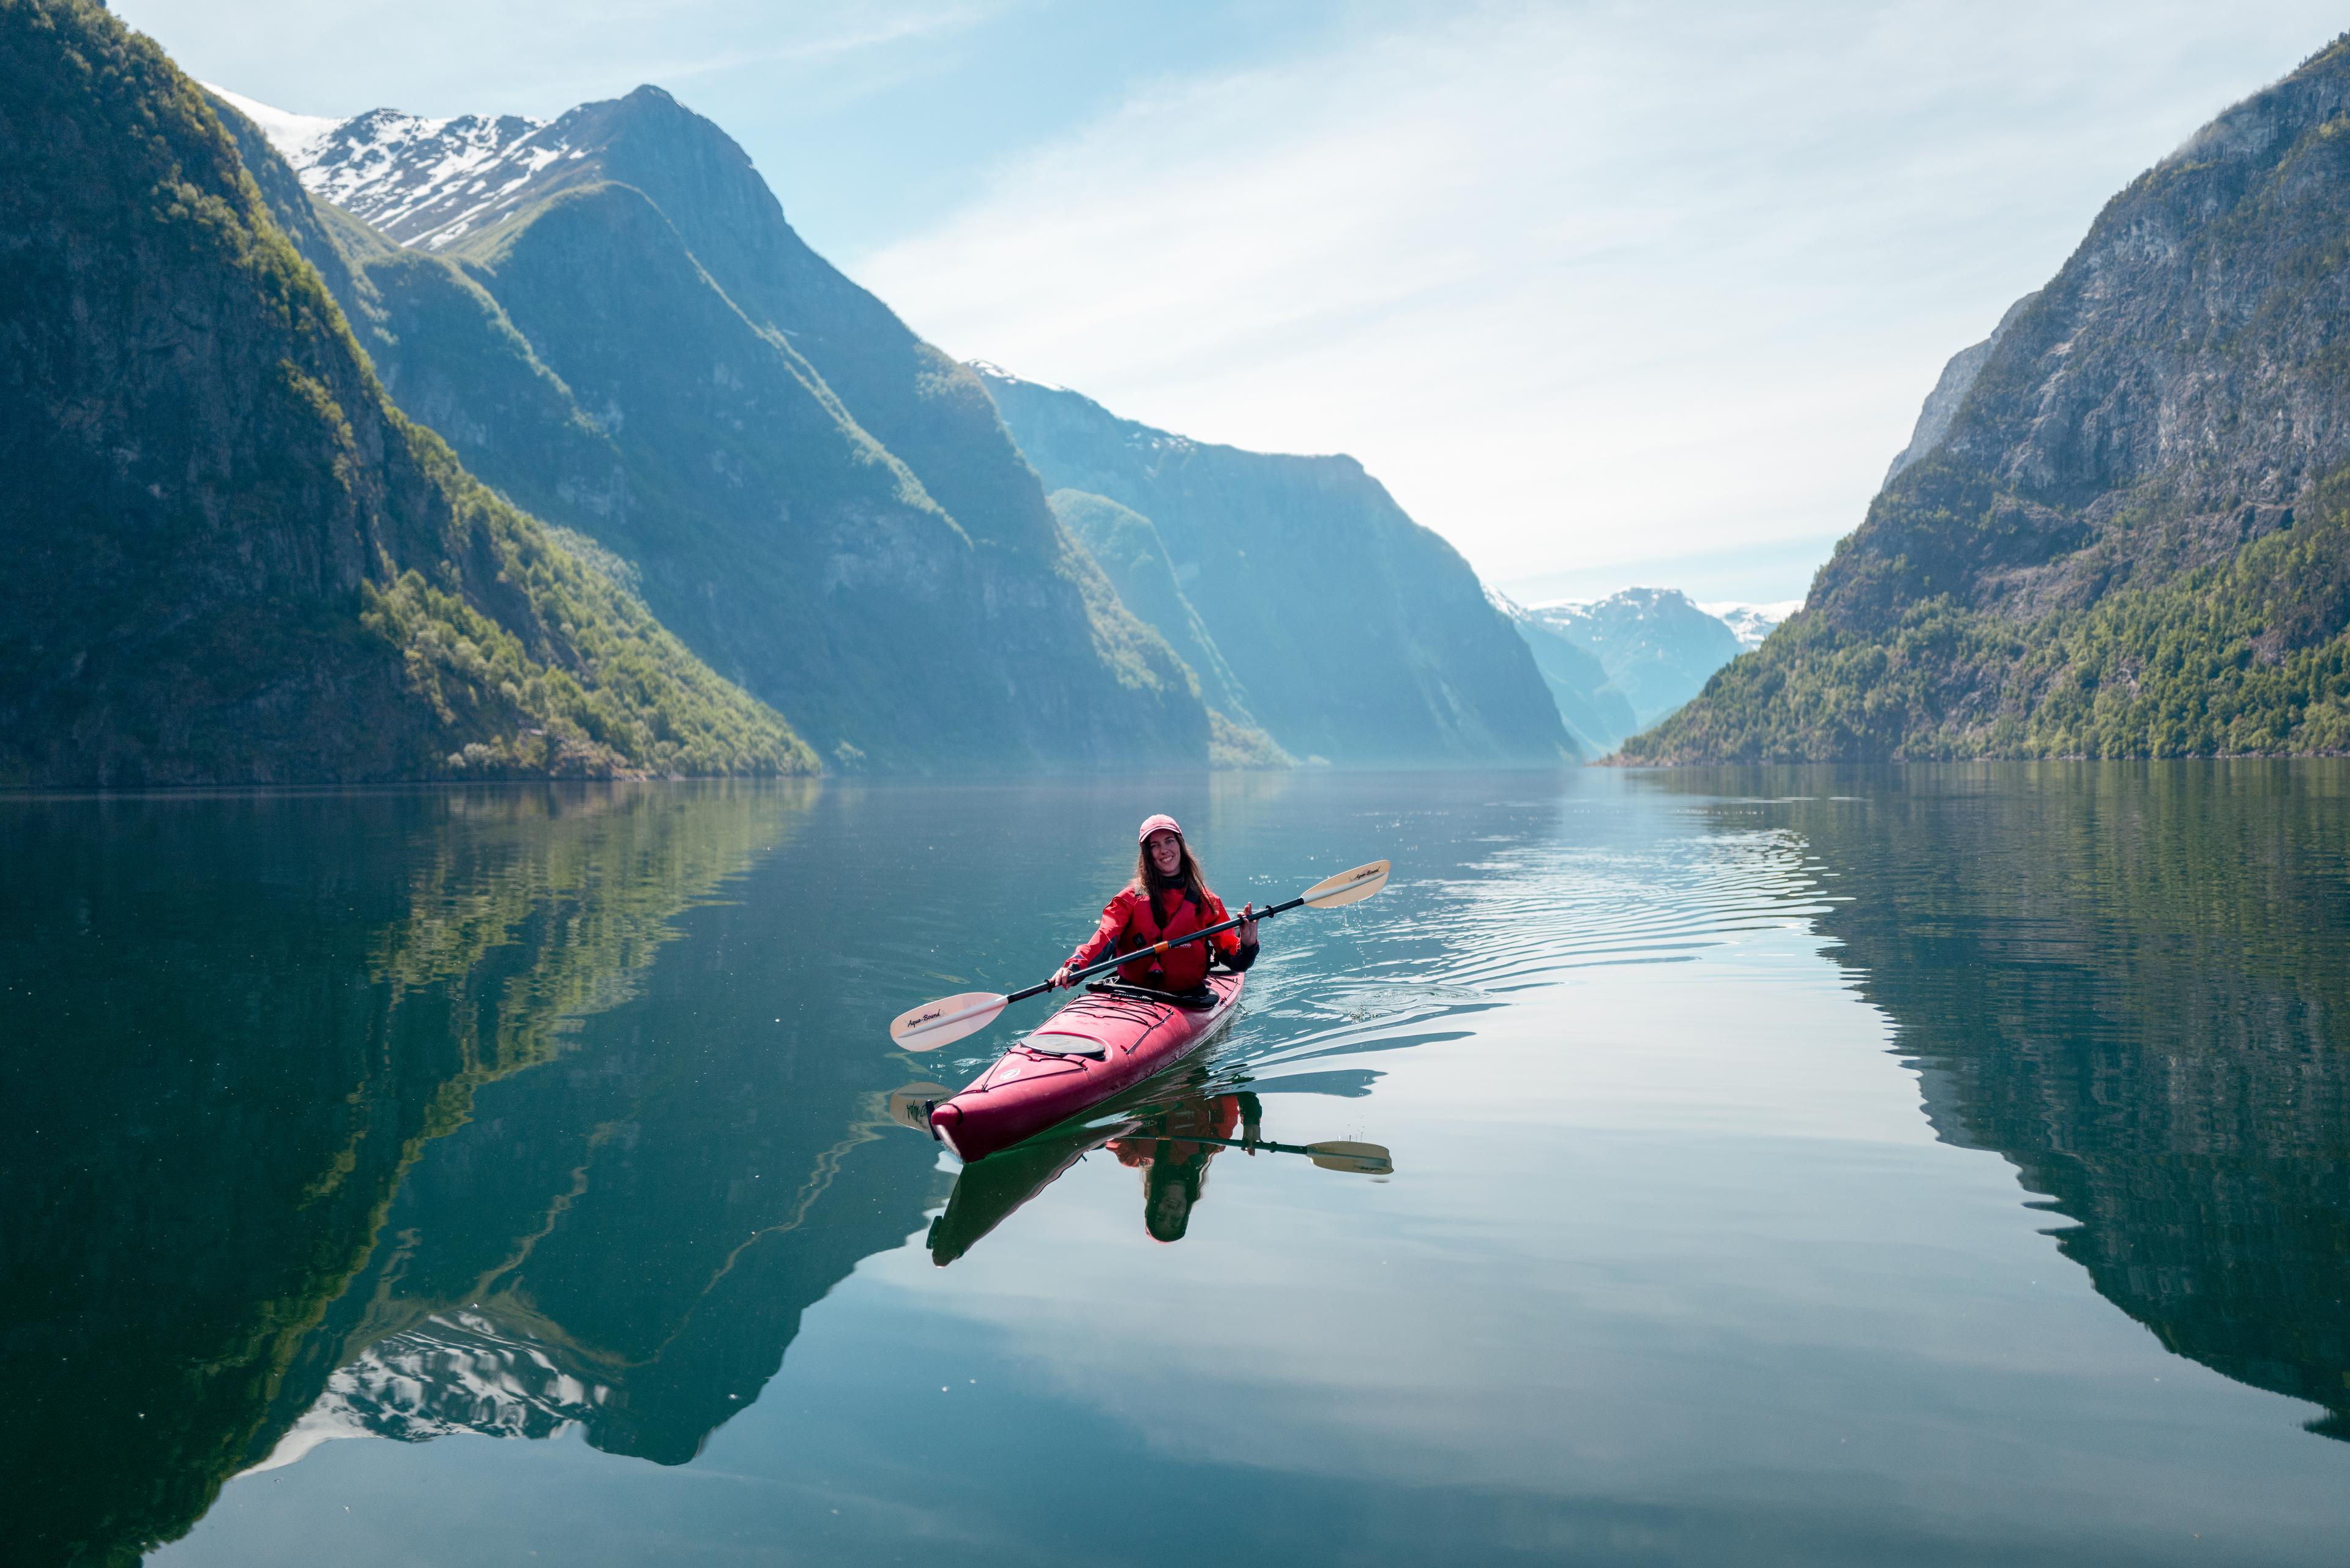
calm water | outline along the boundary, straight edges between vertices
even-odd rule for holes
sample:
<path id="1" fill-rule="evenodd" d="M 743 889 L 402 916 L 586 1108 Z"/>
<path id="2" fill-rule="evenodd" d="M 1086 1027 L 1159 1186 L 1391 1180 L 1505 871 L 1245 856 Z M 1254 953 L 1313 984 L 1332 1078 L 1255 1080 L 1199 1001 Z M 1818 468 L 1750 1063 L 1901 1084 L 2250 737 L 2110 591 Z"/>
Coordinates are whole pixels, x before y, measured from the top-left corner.
<path id="1" fill-rule="evenodd" d="M 951 788 L 840 786 L 0 801 L 0 1027 L 9 1137 L 0 1161 L 0 1457 L 15 1561 L 396 1564 L 842 1563 L 2339 1563 L 2350 1515 L 2350 767 L 2186 764 L 1922 771 L 1260 777 Z M 1005 1025 L 924 1059 L 888 1049 L 886 1019 L 930 994 L 1023 984 L 1050 971 L 1129 864 L 1132 823 L 1157 808 L 1180 815 L 1226 898 L 1279 897 L 1357 860 L 1392 857 L 1397 880 L 1368 904 L 1274 924 L 1238 1022 L 1199 1068 L 1132 1108 L 1139 1129 L 1109 1148 L 1082 1132 L 971 1168 L 887 1119 L 888 1093 L 921 1078 L 959 1084 L 1011 1035 Z M 1149 1137 L 1228 1121 L 1250 1096 L 1274 1140 L 1369 1139 L 1394 1150 L 1391 1179 Z M 1142 1226 L 1147 1188 L 1195 1182 L 1188 1234 L 1161 1245 Z"/>

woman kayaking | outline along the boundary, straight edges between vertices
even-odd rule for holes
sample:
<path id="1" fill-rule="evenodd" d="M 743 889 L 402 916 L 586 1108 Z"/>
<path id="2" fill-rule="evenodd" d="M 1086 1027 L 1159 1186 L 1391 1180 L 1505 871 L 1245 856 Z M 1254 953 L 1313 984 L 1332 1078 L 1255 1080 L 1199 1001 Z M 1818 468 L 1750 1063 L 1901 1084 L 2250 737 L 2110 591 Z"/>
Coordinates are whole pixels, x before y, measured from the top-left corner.
<path id="1" fill-rule="evenodd" d="M 1203 988 L 1211 961 L 1234 972 L 1246 971 L 1260 951 L 1253 903 L 1243 906 L 1242 925 L 1213 937 L 1152 953 L 1142 950 L 1226 920 L 1230 916 L 1207 883 L 1174 818 L 1155 814 L 1140 825 L 1136 870 L 1131 881 L 1107 902 L 1096 932 L 1070 956 L 1050 982 L 1056 988 L 1068 986 L 1071 973 L 1113 953 L 1138 952 L 1138 958 L 1118 967 L 1118 975 L 1125 983 L 1164 992 L 1189 993 Z"/>

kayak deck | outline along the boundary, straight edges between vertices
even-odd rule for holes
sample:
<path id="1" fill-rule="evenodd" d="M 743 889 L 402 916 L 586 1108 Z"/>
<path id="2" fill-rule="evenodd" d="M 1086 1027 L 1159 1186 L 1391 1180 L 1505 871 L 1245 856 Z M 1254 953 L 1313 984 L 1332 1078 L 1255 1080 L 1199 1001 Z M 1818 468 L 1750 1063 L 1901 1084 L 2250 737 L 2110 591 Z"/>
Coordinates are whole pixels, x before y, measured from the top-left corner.
<path id="1" fill-rule="evenodd" d="M 1214 972 L 1197 1003 L 1122 987 L 1102 987 L 1072 1002 L 1014 1045 L 961 1091 L 932 1107 L 927 1119 L 934 1135 L 967 1162 L 1010 1147 L 1091 1107 L 1191 1054 L 1227 1020 L 1243 987 L 1243 975 Z"/>

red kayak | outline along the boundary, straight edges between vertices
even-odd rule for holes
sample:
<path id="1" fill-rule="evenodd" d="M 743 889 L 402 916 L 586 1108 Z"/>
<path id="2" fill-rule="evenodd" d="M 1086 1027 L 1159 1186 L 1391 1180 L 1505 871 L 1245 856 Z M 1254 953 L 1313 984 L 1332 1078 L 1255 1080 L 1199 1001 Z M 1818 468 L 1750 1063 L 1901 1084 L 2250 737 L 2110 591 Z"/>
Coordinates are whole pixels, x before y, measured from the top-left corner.
<path id="1" fill-rule="evenodd" d="M 1019 1143 L 1168 1068 L 1201 1046 L 1228 1017 L 1243 989 L 1243 975 L 1215 971 L 1195 1002 L 1126 986 L 1102 986 L 1067 1005 L 1015 1044 L 963 1090 L 931 1107 L 927 1119 L 933 1134 L 967 1162 Z"/>

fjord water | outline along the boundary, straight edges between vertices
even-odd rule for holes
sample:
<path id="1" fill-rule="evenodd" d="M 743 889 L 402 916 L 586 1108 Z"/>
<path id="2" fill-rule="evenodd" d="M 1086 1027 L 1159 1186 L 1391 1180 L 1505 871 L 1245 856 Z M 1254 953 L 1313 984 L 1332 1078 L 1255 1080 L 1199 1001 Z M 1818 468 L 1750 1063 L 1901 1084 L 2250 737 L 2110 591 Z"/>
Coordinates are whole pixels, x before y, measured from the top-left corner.
<path id="1" fill-rule="evenodd" d="M 1628 774 L 1299 774 L 936 787 L 853 784 L 0 800 L 0 1012 L 10 1133 L 0 1162 L 0 1333 L 13 1544 L 26 1560 L 191 1564 L 834 1562 L 2335 1563 L 2350 1496 L 2350 767 L 2318 762 Z M 885 1097 L 910 1079 L 961 1084 L 1017 1020 L 925 1059 L 890 1052 L 882 1025 L 926 995 L 1024 983 L 1050 970 L 1130 864 L 1132 823 L 1159 808 L 1182 818 L 1226 899 L 1274 898 L 1375 856 L 1398 867 L 1379 898 L 1271 925 L 1238 1020 L 1202 1064 L 1096 1131 L 957 1171 L 937 1145 L 889 1122 Z M 1181 1139 L 1238 1116 L 1247 1096 L 1271 1140 L 1376 1140 L 1395 1154 L 1387 1180 Z M 1147 1184 L 1197 1183 L 1181 1240 L 1145 1233 Z"/>

